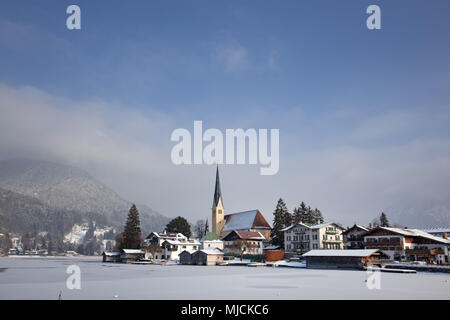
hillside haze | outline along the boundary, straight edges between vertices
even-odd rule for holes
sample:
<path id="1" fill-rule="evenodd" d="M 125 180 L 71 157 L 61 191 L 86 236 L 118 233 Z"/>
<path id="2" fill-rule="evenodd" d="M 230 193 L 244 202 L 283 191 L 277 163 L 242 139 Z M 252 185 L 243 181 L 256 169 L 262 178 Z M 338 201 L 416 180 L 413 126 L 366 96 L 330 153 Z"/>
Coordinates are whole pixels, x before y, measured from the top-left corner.
<path id="1" fill-rule="evenodd" d="M 35 199 L 43 206 L 43 210 L 65 212 L 70 212 L 91 217 L 105 217 L 105 223 L 118 227 L 123 226 L 132 203 L 122 198 L 113 191 L 86 172 L 76 167 L 44 161 L 19 159 L 21 160 L 14 160 L 0 161 L 0 188 L 11 191 L 18 195 L 26 196 L 22 201 L 31 202 Z M 140 213 L 141 227 L 144 234 L 150 231 L 161 231 L 170 219 L 144 205 L 137 205 Z"/>

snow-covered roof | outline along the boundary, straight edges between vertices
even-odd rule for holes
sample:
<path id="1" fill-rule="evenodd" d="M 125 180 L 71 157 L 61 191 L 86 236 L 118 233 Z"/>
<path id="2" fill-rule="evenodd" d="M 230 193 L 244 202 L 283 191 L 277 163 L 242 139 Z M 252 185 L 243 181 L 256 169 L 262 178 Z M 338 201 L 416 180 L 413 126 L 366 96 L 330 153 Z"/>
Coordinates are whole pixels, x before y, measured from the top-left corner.
<path id="1" fill-rule="evenodd" d="M 262 250 L 279 250 L 280 248 L 280 246 L 269 246 L 267 247 L 266 247 Z"/>
<path id="2" fill-rule="evenodd" d="M 225 216 L 225 224 L 222 230 L 224 232 L 230 232 L 234 230 L 240 230 L 259 229 L 257 228 L 264 229 L 270 229 L 270 226 L 259 211 L 258 209 L 230 214 Z"/>
<path id="3" fill-rule="evenodd" d="M 282 231 L 287 231 L 297 226 L 301 226 L 304 227 L 309 228 L 311 227 L 307 225 L 302 223 L 296 223 L 298 224 L 294 224 L 290 226 L 284 228 L 280 230 L 280 231 L 284 232 Z"/>
<path id="4" fill-rule="evenodd" d="M 431 234 L 436 233 L 448 233 L 450 236 L 450 228 L 434 228 L 430 229 L 419 229 L 423 231 Z"/>
<path id="5" fill-rule="evenodd" d="M 350 231 L 354 229 L 358 229 L 362 230 L 366 232 L 370 231 L 369 229 L 363 226 L 362 226 L 355 224 L 353 226 L 348 229 L 344 231 L 344 233 L 348 233 Z"/>
<path id="6" fill-rule="evenodd" d="M 127 254 L 142 254 L 145 252 L 140 249 L 122 249 L 123 252 Z"/>
<path id="7" fill-rule="evenodd" d="M 309 227 L 312 229 L 319 229 L 323 227 L 329 226 L 330 225 L 334 225 L 340 228 L 343 228 L 338 224 L 333 222 L 329 222 L 327 223 L 317 224 Z"/>
<path id="8" fill-rule="evenodd" d="M 106 251 L 103 253 L 107 256 L 117 256 L 121 254 L 120 252 L 116 252 Z"/>
<path id="9" fill-rule="evenodd" d="M 168 243 L 172 245 L 200 245 L 200 242 L 199 242 L 195 240 L 191 240 L 183 241 L 167 239 L 163 243 L 167 242 Z"/>
<path id="10" fill-rule="evenodd" d="M 149 234 L 146 239 L 150 239 L 153 236 L 163 239 L 178 238 L 184 238 L 184 239 L 188 238 L 181 233 L 169 232 L 153 232 Z"/>
<path id="11" fill-rule="evenodd" d="M 331 256 L 348 257 L 366 257 L 371 255 L 380 250 L 376 249 L 352 249 L 350 250 L 310 250 L 310 251 L 303 254 L 302 257 L 327 257 Z"/>
<path id="12" fill-rule="evenodd" d="M 438 242 L 445 244 L 450 244 L 450 240 L 442 238 L 442 237 L 435 236 L 426 232 L 422 230 L 416 229 L 409 229 L 417 235 L 421 237 L 422 237 Z"/>
<path id="13" fill-rule="evenodd" d="M 205 248 L 198 251 L 201 251 L 207 254 L 216 254 L 223 255 L 223 252 L 216 248 Z"/>

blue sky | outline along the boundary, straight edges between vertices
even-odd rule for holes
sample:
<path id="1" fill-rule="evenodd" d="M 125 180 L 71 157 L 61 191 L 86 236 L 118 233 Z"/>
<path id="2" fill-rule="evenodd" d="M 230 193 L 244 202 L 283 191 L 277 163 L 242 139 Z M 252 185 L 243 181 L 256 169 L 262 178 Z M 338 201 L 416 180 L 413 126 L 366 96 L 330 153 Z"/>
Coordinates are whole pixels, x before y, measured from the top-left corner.
<path id="1" fill-rule="evenodd" d="M 391 163 L 392 157 L 369 164 L 365 162 L 388 154 L 387 150 L 408 150 L 396 159 L 412 170 L 402 173 L 410 180 L 412 172 L 421 177 L 429 177 L 422 155 L 433 153 L 432 160 L 449 159 L 449 154 L 441 147 L 449 142 L 450 58 L 450 2 L 443 1 L 254 1 L 9 1 L 0 3 L 0 82 L 4 87 L 3 107 L 6 115 L 17 100 L 40 101 L 37 105 L 64 112 L 68 120 L 75 114 L 92 119 L 92 128 L 111 138 L 111 148 L 123 153 L 135 143 L 155 157 L 167 160 L 170 131 L 181 126 L 191 128 L 193 120 L 203 120 L 206 127 L 227 128 L 281 128 L 280 176 L 269 178 L 254 177 L 256 169 L 249 167 L 246 178 L 259 180 L 262 190 L 255 193 L 251 205 L 262 207 L 268 217 L 278 196 L 291 198 L 291 207 L 299 200 L 308 200 L 318 207 L 328 209 L 332 217 L 351 223 L 347 207 L 336 208 L 337 198 L 350 203 L 353 191 L 326 200 L 323 191 L 332 175 L 322 170 L 355 170 L 350 161 L 341 159 L 341 167 L 332 156 L 344 155 L 353 159 L 363 154 L 360 164 L 361 183 L 371 186 L 373 181 L 366 173 L 388 168 L 398 174 L 398 165 Z M 119 162 L 112 162 L 109 171 L 99 172 L 100 177 L 121 194 L 145 203 L 168 215 L 175 215 L 184 202 L 190 201 L 193 209 L 185 214 L 195 219 L 202 216 L 203 205 L 198 205 L 201 195 L 187 194 L 178 205 L 164 203 L 164 194 L 181 183 L 175 177 L 161 191 L 145 185 L 154 177 L 154 168 L 135 172 L 142 180 L 139 188 L 121 184 L 129 169 L 121 169 Z M 410 201 L 423 185 L 419 178 L 415 192 L 397 187 L 402 196 L 396 193 L 371 198 L 375 187 L 367 187 L 358 210 L 368 209 L 366 220 L 400 197 L 404 203 Z M 77 157 L 40 139 L 38 143 L 50 158 L 68 161 L 91 170 L 112 157 L 109 151 L 99 158 Z M 82 31 L 70 31 L 65 28 L 66 9 L 69 4 L 79 4 L 82 14 Z M 381 7 L 382 29 L 373 31 L 366 29 L 366 7 L 374 3 Z M 284 181 L 306 169 L 314 187 L 293 191 L 297 186 L 285 186 Z M 3 136 L 4 148 L 9 154 L 44 156 L 28 145 L 12 148 L 11 140 Z M 429 185 L 439 189 L 450 184 L 448 172 L 438 166 Z M 182 179 L 200 174 L 197 168 L 174 168 L 167 164 L 167 175 L 177 172 Z M 77 141 L 75 131 L 65 134 L 61 130 L 52 134 L 73 137 L 72 144 L 82 145 L 87 137 Z M 244 198 L 230 204 L 234 210 L 248 209 Z M 230 178 L 242 176 L 241 168 L 227 168 Z M 210 168 L 203 168 L 204 183 L 211 180 Z M 312 166 L 325 159 L 334 159 L 319 168 Z M 414 151 L 418 144 L 423 146 L 420 157 Z M 448 196 L 438 196 L 439 202 L 447 203 Z M 123 140 L 123 150 L 113 144 Z M 47 128 L 47 117 L 40 124 Z M 307 168 L 298 166 L 304 159 Z M 269 200 L 258 201 L 262 194 Z M 6 97 L 12 101 L 10 105 L 5 105 Z M 200 192 L 210 190 L 207 184 Z"/>

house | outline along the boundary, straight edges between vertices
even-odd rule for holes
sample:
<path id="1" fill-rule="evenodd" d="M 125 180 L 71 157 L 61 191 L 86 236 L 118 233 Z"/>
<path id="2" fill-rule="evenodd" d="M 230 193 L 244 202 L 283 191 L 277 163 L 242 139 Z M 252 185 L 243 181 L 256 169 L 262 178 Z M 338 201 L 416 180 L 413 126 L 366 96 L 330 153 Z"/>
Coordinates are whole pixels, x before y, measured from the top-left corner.
<path id="1" fill-rule="evenodd" d="M 137 261 L 138 261 L 143 258 L 145 254 L 143 250 L 139 249 L 122 249 L 120 256 L 120 261 L 123 263 L 131 263 Z"/>
<path id="2" fill-rule="evenodd" d="M 214 266 L 218 264 L 223 262 L 223 259 L 224 253 L 218 249 L 214 248 L 205 248 L 207 249 L 202 249 L 192 253 L 191 258 L 191 264 L 196 265 L 201 265 Z"/>
<path id="3" fill-rule="evenodd" d="M 364 247 L 364 236 L 369 230 L 369 228 L 368 228 L 354 224 L 355 225 L 346 230 L 342 233 L 344 238 L 344 247 L 347 249 L 363 249 Z"/>
<path id="4" fill-rule="evenodd" d="M 292 225 L 281 230 L 284 235 L 285 252 L 292 254 L 296 253 L 301 254 L 307 252 L 311 249 L 311 238 L 312 232 L 310 226 L 302 223 L 297 223 L 299 224 Z"/>
<path id="5" fill-rule="evenodd" d="M 428 263 L 436 263 L 441 264 L 449 262 L 450 258 L 449 250 L 450 246 L 450 241 L 444 238 L 435 236 L 418 229 L 407 229 L 384 227 L 378 227 L 368 232 L 364 237 L 364 245 L 366 249 L 378 249 L 382 250 L 394 260 L 399 261 L 424 261 Z"/>
<path id="6" fill-rule="evenodd" d="M 191 252 L 184 250 L 179 254 L 179 258 L 180 264 L 186 265 L 190 265 L 191 263 L 191 256 L 192 256 Z"/>
<path id="7" fill-rule="evenodd" d="M 179 256 L 181 252 L 186 251 L 191 253 L 199 249 L 201 245 L 201 243 L 195 240 L 166 240 L 161 244 L 162 250 L 162 258 L 169 260 L 179 260 Z"/>
<path id="8" fill-rule="evenodd" d="M 181 233 L 167 232 L 153 232 L 148 235 L 144 241 L 144 245 L 143 248 L 145 252 L 145 259 L 152 259 L 156 260 L 165 259 L 165 257 L 162 246 L 162 243 L 167 240 L 176 241 L 186 241 L 189 239 Z"/>
<path id="9" fill-rule="evenodd" d="M 224 248 L 224 243 L 216 233 L 212 232 L 208 232 L 200 241 L 201 243 L 201 247 L 202 249 L 211 248 L 216 248 L 220 250 L 223 250 Z"/>
<path id="10" fill-rule="evenodd" d="M 120 252 L 104 251 L 102 255 L 103 257 L 103 262 L 121 262 L 121 254 Z"/>
<path id="11" fill-rule="evenodd" d="M 309 226 L 302 223 L 292 225 L 281 230 L 284 234 L 285 246 L 285 252 L 290 255 L 297 254 L 302 254 L 310 250 L 325 249 L 343 249 L 343 238 L 342 233 L 344 229 L 338 224 L 330 222 L 331 223 L 326 223 Z"/>
<path id="12" fill-rule="evenodd" d="M 302 256 L 306 261 L 306 268 L 353 268 L 362 269 L 362 268 L 375 265 L 380 267 L 389 261 L 389 256 L 380 250 L 376 249 L 356 249 L 352 250 L 312 250 L 302 255 Z"/>
<path id="13" fill-rule="evenodd" d="M 144 245 L 156 244 L 160 246 L 166 240 L 187 240 L 188 238 L 182 234 L 181 233 L 161 232 L 151 232 L 146 238 L 144 241 Z"/>
<path id="14" fill-rule="evenodd" d="M 216 175 L 215 190 L 213 199 L 212 212 L 212 232 L 216 233 L 216 235 L 223 239 L 225 237 L 231 232 L 235 230 L 244 231 L 259 232 L 264 236 L 266 240 L 270 240 L 271 227 L 270 226 L 260 211 L 257 209 L 229 214 L 225 215 L 221 191 L 218 167 L 217 166 Z"/>
<path id="15" fill-rule="evenodd" d="M 239 230 L 234 230 L 227 235 L 223 238 L 225 245 L 224 252 L 228 254 L 240 255 L 243 254 L 249 254 L 258 255 L 263 254 L 263 243 L 266 239 L 261 233 L 257 231 Z"/>

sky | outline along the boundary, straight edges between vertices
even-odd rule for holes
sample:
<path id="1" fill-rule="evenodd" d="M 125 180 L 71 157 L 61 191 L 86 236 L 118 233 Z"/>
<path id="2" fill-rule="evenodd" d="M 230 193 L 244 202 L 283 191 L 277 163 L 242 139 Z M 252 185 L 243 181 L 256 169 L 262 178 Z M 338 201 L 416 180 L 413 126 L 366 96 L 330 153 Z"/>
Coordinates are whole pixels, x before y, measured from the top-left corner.
<path id="1" fill-rule="evenodd" d="M 145 204 L 170 217 L 181 215 L 192 221 L 210 216 L 214 187 L 215 169 L 213 165 L 174 165 L 169 157 L 174 143 L 169 139 L 174 129 L 183 128 L 193 131 L 193 121 L 201 120 L 205 128 L 280 129 L 280 169 L 275 176 L 260 176 L 259 165 L 220 165 L 225 211 L 229 213 L 259 208 L 270 222 L 277 199 L 282 197 L 291 210 L 302 201 L 321 210 L 327 220 L 349 225 L 355 223 L 366 224 L 384 210 L 423 204 L 450 204 L 450 43 L 450 4 L 447 0 L 426 1 L 251 1 L 100 1 L 61 0 L 25 1 L 4 0 L 0 5 L 0 159 L 26 157 L 67 163 L 84 169 L 128 200 Z M 376 3 L 381 9 L 381 30 L 368 30 L 366 7 Z M 81 8 L 81 30 L 68 30 L 66 8 L 75 3 Z"/>

